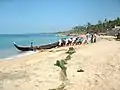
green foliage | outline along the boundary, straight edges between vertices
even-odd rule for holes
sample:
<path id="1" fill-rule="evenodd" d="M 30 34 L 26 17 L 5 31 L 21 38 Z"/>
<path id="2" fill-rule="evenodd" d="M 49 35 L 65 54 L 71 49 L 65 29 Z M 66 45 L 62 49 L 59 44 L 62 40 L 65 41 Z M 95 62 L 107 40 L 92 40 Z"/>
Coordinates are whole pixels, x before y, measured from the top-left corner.
<path id="1" fill-rule="evenodd" d="M 116 26 L 120 26 L 120 19 L 118 16 L 116 19 L 112 20 L 107 20 L 105 17 L 104 21 L 98 20 L 98 23 L 96 24 L 92 24 L 89 22 L 88 21 L 87 25 L 85 25 L 81 26 L 81 25 L 73 27 L 71 30 L 63 32 L 58 32 L 60 33 L 68 35 L 69 34 L 77 34 L 86 33 L 87 31 L 91 31 L 92 30 L 97 33 L 106 33 L 107 30 L 112 30 L 110 29 L 114 28 L 115 24 Z"/>
<path id="2" fill-rule="evenodd" d="M 72 47 L 70 47 L 69 50 L 74 50 L 74 48 Z"/>
<path id="3" fill-rule="evenodd" d="M 66 59 L 66 61 L 71 59 L 71 55 L 70 54 L 66 57 L 65 61 Z"/>
<path id="4" fill-rule="evenodd" d="M 71 54 L 75 53 L 75 49 L 72 47 L 70 47 L 68 51 L 66 53 L 70 55 L 73 55 Z"/>
<path id="5" fill-rule="evenodd" d="M 65 79 L 67 76 L 66 69 L 68 68 L 64 66 L 66 65 L 64 64 L 68 64 L 63 60 L 59 61 L 58 59 L 56 62 L 57 63 L 53 65 L 60 67 L 58 68 L 61 68 L 61 72 L 63 73 L 62 77 Z"/>
<path id="6" fill-rule="evenodd" d="M 67 67 L 65 67 L 65 64 L 68 64 L 66 63 L 62 60 L 61 61 L 57 60 L 56 62 L 57 63 L 53 65 L 60 67 L 62 70 L 67 69 Z"/>
<path id="7" fill-rule="evenodd" d="M 60 69 L 61 67 L 61 74 L 60 72 L 61 78 L 61 80 L 65 83 L 63 83 L 58 87 L 55 89 L 48 89 L 51 90 L 67 90 L 65 89 L 67 77 L 67 72 L 66 74 L 67 67 L 64 66 L 67 64 L 67 60 L 70 60 L 71 58 L 71 56 L 74 52 L 75 54 L 75 49 L 72 47 L 71 46 L 67 52 L 66 52 L 68 55 L 65 59 L 61 60 L 57 60 L 55 65 L 54 63 L 54 65 L 59 67 Z"/>
<path id="8" fill-rule="evenodd" d="M 66 60 L 61 60 L 61 63 L 66 64 L 67 64 Z"/>

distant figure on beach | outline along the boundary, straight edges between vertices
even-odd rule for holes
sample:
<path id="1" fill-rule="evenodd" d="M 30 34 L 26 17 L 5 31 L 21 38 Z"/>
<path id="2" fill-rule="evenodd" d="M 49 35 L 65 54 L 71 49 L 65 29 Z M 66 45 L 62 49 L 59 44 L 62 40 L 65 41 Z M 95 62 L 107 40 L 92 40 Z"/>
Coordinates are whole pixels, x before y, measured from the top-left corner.
<path id="1" fill-rule="evenodd" d="M 77 37 L 76 45 L 77 43 L 77 45 L 81 45 L 83 41 L 83 37 Z"/>
<path id="2" fill-rule="evenodd" d="M 33 42 L 31 42 L 31 47 L 34 52 L 35 50 L 35 48 L 33 46 Z"/>
<path id="3" fill-rule="evenodd" d="M 94 33 L 93 40 L 94 44 L 96 41 L 97 35 L 95 34 L 97 33 Z"/>
<path id="4" fill-rule="evenodd" d="M 62 37 L 62 39 L 59 39 L 58 43 L 59 41 L 59 46 L 64 46 L 65 45 L 65 41 Z"/>
<path id="5" fill-rule="evenodd" d="M 79 38 L 81 37 L 76 37 L 75 44 L 76 45 L 78 45 L 79 41 Z"/>
<path id="6" fill-rule="evenodd" d="M 59 46 L 62 46 L 62 39 L 59 39 L 58 43 L 59 41 Z"/>
<path id="7" fill-rule="evenodd" d="M 68 37 L 65 41 L 65 46 L 68 46 L 69 42 L 69 41 Z"/>
<path id="8" fill-rule="evenodd" d="M 94 41 L 94 33 L 91 33 L 91 43 L 95 42 Z"/>
<path id="9" fill-rule="evenodd" d="M 72 45 L 75 45 L 76 43 L 76 37 L 73 37 L 72 41 Z"/>
<path id="10" fill-rule="evenodd" d="M 65 41 L 65 46 L 67 46 L 71 45 L 72 41 L 72 38 L 67 38 Z"/>
<path id="11" fill-rule="evenodd" d="M 88 32 L 87 31 L 86 38 L 87 44 L 89 44 L 91 40 L 91 34 Z"/>
<path id="12" fill-rule="evenodd" d="M 95 33 L 91 33 L 91 43 L 95 43 L 96 41 L 96 33 L 94 32 Z"/>
<path id="13" fill-rule="evenodd" d="M 31 48 L 33 48 L 33 42 L 31 42 Z"/>
<path id="14" fill-rule="evenodd" d="M 72 37 L 68 39 L 69 46 L 70 45 L 72 45 L 72 40 L 73 38 Z"/>
<path id="15" fill-rule="evenodd" d="M 117 39 L 120 39 L 120 30 L 118 30 L 118 32 L 116 36 L 117 36 Z"/>

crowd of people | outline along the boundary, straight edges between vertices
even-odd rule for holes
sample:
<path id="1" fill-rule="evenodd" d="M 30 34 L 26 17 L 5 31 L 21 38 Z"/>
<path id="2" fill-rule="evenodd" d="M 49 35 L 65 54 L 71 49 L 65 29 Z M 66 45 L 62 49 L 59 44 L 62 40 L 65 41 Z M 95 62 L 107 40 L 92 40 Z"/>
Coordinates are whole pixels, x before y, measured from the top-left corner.
<path id="1" fill-rule="evenodd" d="M 91 33 L 87 32 L 86 35 L 82 35 L 68 38 L 64 39 L 60 39 L 59 42 L 59 46 L 68 46 L 79 45 L 84 44 L 95 43 L 96 41 L 96 33 Z"/>

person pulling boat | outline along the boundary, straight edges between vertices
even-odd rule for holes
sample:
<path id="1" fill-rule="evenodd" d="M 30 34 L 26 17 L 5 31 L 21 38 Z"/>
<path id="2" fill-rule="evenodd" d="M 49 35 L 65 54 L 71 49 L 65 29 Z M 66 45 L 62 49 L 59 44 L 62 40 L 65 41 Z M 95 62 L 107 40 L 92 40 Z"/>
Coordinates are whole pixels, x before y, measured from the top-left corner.
<path id="1" fill-rule="evenodd" d="M 72 41 L 72 45 L 75 45 L 77 40 L 77 37 L 73 37 Z"/>
<path id="2" fill-rule="evenodd" d="M 62 46 L 62 39 L 59 39 L 58 43 L 59 41 L 59 46 Z"/>

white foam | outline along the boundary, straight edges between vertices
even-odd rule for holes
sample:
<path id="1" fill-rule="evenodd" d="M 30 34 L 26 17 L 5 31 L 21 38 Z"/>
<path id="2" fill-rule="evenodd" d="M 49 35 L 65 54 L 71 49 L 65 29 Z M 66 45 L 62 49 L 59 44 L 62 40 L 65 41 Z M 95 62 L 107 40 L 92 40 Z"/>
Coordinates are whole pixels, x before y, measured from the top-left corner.
<path id="1" fill-rule="evenodd" d="M 21 57 L 33 54 L 38 53 L 38 51 L 30 51 L 16 55 L 6 58 L 5 58 L 1 60 L 8 60 Z"/>

